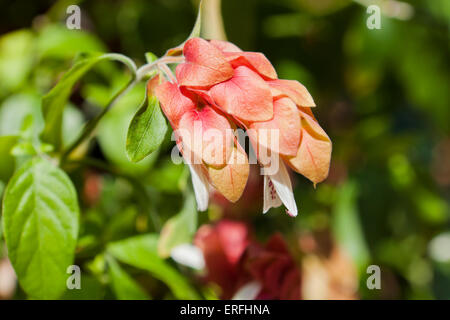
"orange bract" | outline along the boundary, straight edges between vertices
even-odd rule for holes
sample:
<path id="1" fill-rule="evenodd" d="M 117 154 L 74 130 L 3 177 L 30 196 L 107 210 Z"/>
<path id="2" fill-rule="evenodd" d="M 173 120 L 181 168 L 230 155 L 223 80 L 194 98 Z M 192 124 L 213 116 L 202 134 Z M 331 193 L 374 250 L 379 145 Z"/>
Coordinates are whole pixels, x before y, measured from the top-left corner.
<path id="1" fill-rule="evenodd" d="M 225 58 L 219 49 L 218 49 L 205 40 L 198 38 L 194 38 L 187 41 L 184 47 L 183 52 L 186 62 L 178 65 L 176 69 L 176 74 L 179 85 L 186 86 L 202 87 L 214 85 L 215 84 L 230 79 L 234 73 L 230 63 Z"/>
<path id="2" fill-rule="evenodd" d="M 183 94 L 177 84 L 174 84 L 170 82 L 165 82 L 155 88 L 155 93 L 160 102 L 163 111 L 173 126 L 178 127 L 179 121 L 183 115 L 190 110 L 194 110 L 196 106 L 193 101 Z"/>
<path id="3" fill-rule="evenodd" d="M 273 118 L 273 101 L 269 87 L 264 80 L 248 68 L 241 65 L 235 69 L 234 75 L 230 80 L 217 84 L 210 89 L 210 94 L 216 104 L 229 114 L 246 121 L 264 121 Z"/>
<path id="4" fill-rule="evenodd" d="M 156 89 L 156 94 L 166 115 L 175 129 L 180 129 L 179 137 L 185 159 L 188 153 L 200 162 L 191 167 L 191 172 L 195 172 L 194 184 L 204 184 L 208 181 L 231 202 L 237 201 L 242 194 L 248 177 L 249 165 L 246 153 L 234 139 L 231 129 L 238 127 L 246 130 L 256 151 L 259 163 L 265 170 L 266 192 L 271 192 L 271 196 L 266 196 L 265 212 L 268 208 L 284 203 L 292 216 L 298 214 L 288 172 L 285 167 L 284 162 L 297 172 L 305 176 L 315 184 L 322 181 L 327 177 L 331 158 L 331 141 L 315 119 L 310 108 L 315 106 L 315 102 L 305 87 L 299 81 L 278 79 L 277 74 L 269 60 L 261 53 L 243 51 L 232 43 L 216 40 L 209 41 L 199 38 L 193 38 L 184 43 L 183 52 L 185 61 L 176 67 L 176 83 L 166 82 L 159 85 Z M 194 190 L 201 190 L 202 194 L 197 194 L 197 199 L 208 199 L 208 185 L 198 186 Z M 279 163 L 280 167 L 274 172 L 267 170 L 270 165 Z M 263 158 L 261 151 L 266 152 Z M 238 163 L 232 162 L 237 159 Z"/>

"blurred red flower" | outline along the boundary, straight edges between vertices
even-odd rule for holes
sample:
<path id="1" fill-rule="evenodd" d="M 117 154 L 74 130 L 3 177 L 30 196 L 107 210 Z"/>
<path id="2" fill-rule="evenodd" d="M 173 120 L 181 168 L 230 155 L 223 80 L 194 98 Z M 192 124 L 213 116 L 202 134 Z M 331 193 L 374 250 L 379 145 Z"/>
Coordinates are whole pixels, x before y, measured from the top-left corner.
<path id="1" fill-rule="evenodd" d="M 222 220 L 215 225 L 205 225 L 199 229 L 195 238 L 195 244 L 203 251 L 207 271 L 206 280 L 217 284 L 222 289 L 221 299 L 231 299 L 241 288 L 250 283 L 258 283 L 260 288 L 254 299 L 301 299 L 300 277 L 300 270 L 293 259 L 281 234 L 277 233 L 272 236 L 264 246 L 251 238 L 249 228 L 245 223 L 226 220 Z"/>
<path id="2" fill-rule="evenodd" d="M 195 245 L 199 247 L 203 253 L 207 270 L 207 280 L 216 283 L 222 290 L 222 297 L 225 299 L 230 299 L 236 291 L 242 280 L 242 275 L 240 271 L 239 262 L 245 251 L 249 243 L 249 231 L 247 227 L 244 223 L 226 220 L 222 220 L 214 226 L 208 225 L 202 226 L 197 232 L 195 239 Z"/>
<path id="3" fill-rule="evenodd" d="M 262 286 L 261 290 L 256 299 L 269 299 L 292 300 L 296 300 L 301 298 L 301 279 L 300 270 L 293 259 L 281 234 L 276 232 L 263 247 L 257 243 L 252 243 L 248 246 L 244 260 L 244 266 L 246 270 L 251 276 L 252 280 L 258 281 Z"/>

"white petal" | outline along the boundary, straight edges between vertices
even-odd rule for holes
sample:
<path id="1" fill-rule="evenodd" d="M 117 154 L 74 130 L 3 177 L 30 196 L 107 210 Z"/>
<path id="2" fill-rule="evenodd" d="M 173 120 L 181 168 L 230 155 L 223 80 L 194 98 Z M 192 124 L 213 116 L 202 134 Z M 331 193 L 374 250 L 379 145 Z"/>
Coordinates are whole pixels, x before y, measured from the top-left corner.
<path id="1" fill-rule="evenodd" d="M 200 270 L 204 269 L 205 265 L 204 257 L 202 251 L 197 247 L 191 244 L 182 244 L 173 248 L 171 252 L 171 258 L 177 262 L 181 264 L 195 269 Z"/>
<path id="2" fill-rule="evenodd" d="M 264 196 L 263 213 L 267 213 L 268 210 L 273 207 L 278 207 L 282 204 L 281 200 L 278 196 L 278 195 L 270 178 L 266 175 L 264 175 Z"/>
<path id="3" fill-rule="evenodd" d="M 208 207 L 209 197 L 209 183 L 206 176 L 202 171 L 201 165 L 197 164 L 188 164 L 191 174 L 193 186 L 197 203 L 198 211 L 206 211 Z"/>
<path id="4" fill-rule="evenodd" d="M 274 174 L 270 176 L 270 178 L 278 195 L 282 202 L 288 210 L 291 216 L 296 216 L 298 212 L 297 208 L 292 189 L 292 187 L 288 171 L 283 161 L 279 161 L 279 167 L 278 171 Z"/>
<path id="5" fill-rule="evenodd" d="M 255 300 L 258 295 L 260 292 L 262 287 L 260 283 L 255 281 L 246 284 L 239 289 L 232 298 L 232 300 Z"/>

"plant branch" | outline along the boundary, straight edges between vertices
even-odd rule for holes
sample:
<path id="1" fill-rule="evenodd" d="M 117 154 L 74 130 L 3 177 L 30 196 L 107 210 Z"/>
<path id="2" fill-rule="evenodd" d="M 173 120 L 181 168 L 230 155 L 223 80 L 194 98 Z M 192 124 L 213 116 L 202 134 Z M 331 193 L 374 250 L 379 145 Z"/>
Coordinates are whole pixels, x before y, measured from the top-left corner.
<path id="1" fill-rule="evenodd" d="M 160 63 L 161 64 L 165 64 L 180 63 L 184 62 L 184 57 L 182 56 L 164 56 L 151 63 L 146 64 L 142 66 L 137 70 L 136 75 L 137 81 L 141 81 L 145 75 L 152 71 L 154 70 L 152 69 L 159 68 Z"/>
<path id="2" fill-rule="evenodd" d="M 137 83 L 136 78 L 132 78 L 127 84 L 114 95 L 105 107 L 95 118 L 88 122 L 81 133 L 76 140 L 67 147 L 63 152 L 60 158 L 60 163 L 64 163 L 69 155 L 81 144 L 87 139 L 89 138 L 91 134 L 94 130 L 101 119 L 122 96 L 126 93 Z"/>
<path id="3" fill-rule="evenodd" d="M 201 33 L 201 36 L 206 39 L 227 40 L 222 17 L 221 0 L 204 0 L 202 4 L 203 5 Z"/>
<path id="4" fill-rule="evenodd" d="M 172 57 L 164 56 L 151 63 L 146 64 L 139 68 L 136 72 L 134 77 L 120 90 L 114 95 L 103 110 L 93 119 L 85 126 L 82 132 L 75 141 L 64 150 L 60 158 L 60 163 L 63 163 L 72 152 L 80 145 L 86 140 L 89 139 L 92 133 L 102 118 L 122 96 L 126 94 L 135 84 L 139 82 L 150 72 L 157 68 L 167 71 L 161 67 L 164 66 L 167 68 L 166 64 L 171 63 L 180 63 L 184 61 L 184 57 Z"/>

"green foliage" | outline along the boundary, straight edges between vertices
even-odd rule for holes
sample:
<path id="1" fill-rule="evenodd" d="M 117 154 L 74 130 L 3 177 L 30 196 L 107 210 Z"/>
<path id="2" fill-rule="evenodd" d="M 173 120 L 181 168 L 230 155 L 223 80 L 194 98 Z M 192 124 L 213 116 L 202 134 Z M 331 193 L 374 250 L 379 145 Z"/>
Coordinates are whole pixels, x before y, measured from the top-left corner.
<path id="1" fill-rule="evenodd" d="M 184 190 L 186 186 L 188 175 L 188 169 L 184 165 L 180 164 L 176 164 L 169 158 L 159 160 L 159 166 L 155 167 L 151 175 L 149 175 L 148 180 L 149 185 L 158 190 L 165 193 L 173 194 L 177 194 Z"/>
<path id="2" fill-rule="evenodd" d="M 155 62 L 158 58 L 156 55 L 151 52 L 146 52 L 145 54 L 146 62 L 149 63 Z"/>
<path id="3" fill-rule="evenodd" d="M 2 80 L 0 84 L 0 96 L 3 96 L 5 92 L 18 88 L 23 82 L 29 74 L 33 61 L 33 57 L 31 53 L 34 48 L 32 43 L 33 35 L 30 30 L 19 30 L 5 35 L 0 38 L 0 77 Z"/>
<path id="4" fill-rule="evenodd" d="M 66 271 L 73 261 L 76 242 L 79 226 L 79 210 L 75 188 L 70 180 L 64 172 L 46 160 L 39 158 L 34 158 L 22 166 L 14 175 L 7 187 L 3 202 L 3 223 L 5 238 L 10 259 L 14 267 L 23 288 L 31 298 L 42 299 L 56 299 L 64 292 L 67 276 Z"/>
<path id="5" fill-rule="evenodd" d="M 119 300 L 149 300 L 150 298 L 146 292 L 125 272 L 113 258 L 108 258 L 108 272 L 111 284 L 115 294 Z"/>
<path id="6" fill-rule="evenodd" d="M 2 10 L 0 14 L 3 33 L 0 38 L 0 194 L 3 199 L 0 220 L 0 259 L 10 257 L 22 287 L 6 298 L 118 299 L 183 298 L 217 297 L 217 292 L 196 280 L 198 275 L 169 259 L 171 250 L 181 244 L 190 242 L 199 226 L 224 217 L 247 221 L 259 240 L 281 231 L 295 252 L 304 250 L 298 246 L 304 234 L 327 238 L 327 243 L 340 248 L 352 257 L 345 271 L 357 266 L 358 296 L 364 298 L 449 298 L 450 272 L 447 243 L 450 222 L 448 158 L 450 81 L 449 77 L 448 36 L 449 0 L 406 1 L 390 16 L 412 8 L 412 15 L 402 19 L 382 15 L 380 31 L 366 28 L 367 12 L 361 1 L 331 0 L 326 3 L 302 0 L 222 1 L 225 25 L 229 39 L 244 50 L 263 52 L 273 64 L 280 78 L 298 80 L 306 86 L 318 104 L 313 112 L 334 143 L 330 178 L 315 189 L 296 174 L 292 177 L 300 213 L 294 221 L 280 210 L 261 216 L 261 186 L 256 178 L 250 180 L 242 200 L 232 206 L 213 195 L 208 215 L 198 215 L 189 187 L 188 170 L 184 165 L 175 165 L 170 159 L 173 142 L 169 141 L 166 122 L 155 98 L 149 93 L 145 98 L 145 82 L 129 82 L 129 68 L 133 80 L 135 72 L 134 62 L 122 55 L 93 53 L 113 50 L 127 55 L 140 64 L 153 62 L 169 48 L 178 47 L 186 38 L 204 35 L 207 17 L 204 0 L 197 15 L 192 1 L 160 1 L 120 0 L 110 5 L 95 1 L 80 2 L 83 14 L 83 30 L 70 30 L 64 26 L 65 1 L 58 2 L 45 13 L 41 5 L 20 6 L 24 10 Z M 367 289 L 365 267 L 370 264 L 381 265 L 383 286 L 381 291 Z M 67 266 L 73 263 L 81 267 L 81 290 L 66 290 Z M 321 241 L 317 241 L 318 252 L 301 252 L 294 257 L 300 261 L 308 254 L 321 254 Z M 78 147 L 65 154 L 75 143 Z M 19 6 L 22 0 L 10 3 Z"/>
<path id="7" fill-rule="evenodd" d="M 119 100 L 115 106 L 100 120 L 98 127 L 98 133 L 97 137 L 102 151 L 107 159 L 121 169 L 121 171 L 134 176 L 141 175 L 147 173 L 155 161 L 158 155 L 157 150 L 143 160 L 136 163 L 131 161 L 128 157 L 126 152 L 127 130 L 140 103 L 145 90 L 143 84 L 137 85 Z"/>
<path id="8" fill-rule="evenodd" d="M 159 148 L 164 139 L 167 130 L 167 126 L 165 118 L 159 106 L 159 102 L 155 96 L 149 96 L 149 92 L 146 92 L 145 100 L 131 121 L 130 126 L 128 130 L 126 147 L 127 155 L 131 161 L 136 162 L 140 161 Z"/>
<path id="9" fill-rule="evenodd" d="M 82 272 L 81 277 L 81 286 L 82 284 L 81 290 L 71 290 L 67 289 L 61 297 L 61 299 L 66 300 L 97 300 L 101 299 L 105 297 L 105 288 L 103 284 L 96 278 L 90 275 L 84 275 Z"/>
<path id="10" fill-rule="evenodd" d="M 197 14 L 196 20 L 192 30 L 188 38 L 188 39 L 196 37 L 200 37 L 200 36 L 202 29 L 203 10 L 204 10 L 205 1 L 201 0 L 200 0 L 199 4 L 199 8 Z"/>
<path id="11" fill-rule="evenodd" d="M 178 245 L 186 243 L 191 243 L 193 235 L 194 235 L 197 229 L 197 216 L 195 198 L 190 192 L 185 202 L 182 211 L 168 220 L 164 226 L 161 232 L 158 245 L 158 251 L 161 257 L 166 257 L 170 256 L 171 250 Z"/>
<path id="12" fill-rule="evenodd" d="M 194 299 L 198 298 L 198 295 L 185 278 L 169 264 L 159 257 L 157 250 L 158 236 L 159 235 L 153 234 L 133 237 L 122 241 L 110 243 L 106 251 L 122 262 L 141 269 L 146 270 L 163 282 L 170 288 L 174 296 L 179 299 Z"/>
<path id="13" fill-rule="evenodd" d="M 44 124 L 40 108 L 40 101 L 38 95 L 26 92 L 28 93 L 21 93 L 9 96 L 6 100 L 4 100 L 0 110 L 0 135 L 19 135 L 24 123 L 25 118 L 30 117 L 33 122 L 33 135 L 37 136 L 42 129 Z"/>
<path id="14" fill-rule="evenodd" d="M 339 242 L 352 257 L 356 264 L 360 273 L 364 273 L 370 257 L 364 238 L 363 229 L 362 231 L 356 206 L 357 192 L 357 183 L 348 182 L 347 184 L 343 185 L 338 193 L 334 210 L 334 220 L 333 222 L 334 234 Z"/>
<path id="15" fill-rule="evenodd" d="M 134 63 L 128 58 L 122 55 L 116 54 L 93 54 L 87 57 L 80 58 L 74 65 L 62 78 L 54 88 L 42 98 L 42 111 L 45 122 L 45 125 L 41 137 L 44 141 L 53 144 L 58 150 L 60 147 L 62 138 L 61 133 L 63 112 L 73 87 L 84 75 L 87 72 L 97 64 L 102 61 L 111 60 L 119 61 L 125 64 L 132 72 L 133 76 L 136 70 Z"/>
<path id="16" fill-rule="evenodd" d="M 10 154 L 11 150 L 15 145 L 18 139 L 18 136 L 0 136 L 0 154 L 2 155 L 0 158 L 0 181 L 4 181 L 4 182 L 8 181 L 14 172 L 15 162 L 14 157 Z"/>
<path id="17" fill-rule="evenodd" d="M 106 48 L 102 41 L 92 34 L 85 32 L 74 32 L 62 25 L 54 24 L 44 26 L 39 34 L 35 45 L 41 59 L 71 59 L 75 53 L 84 52 L 104 52 Z"/>

